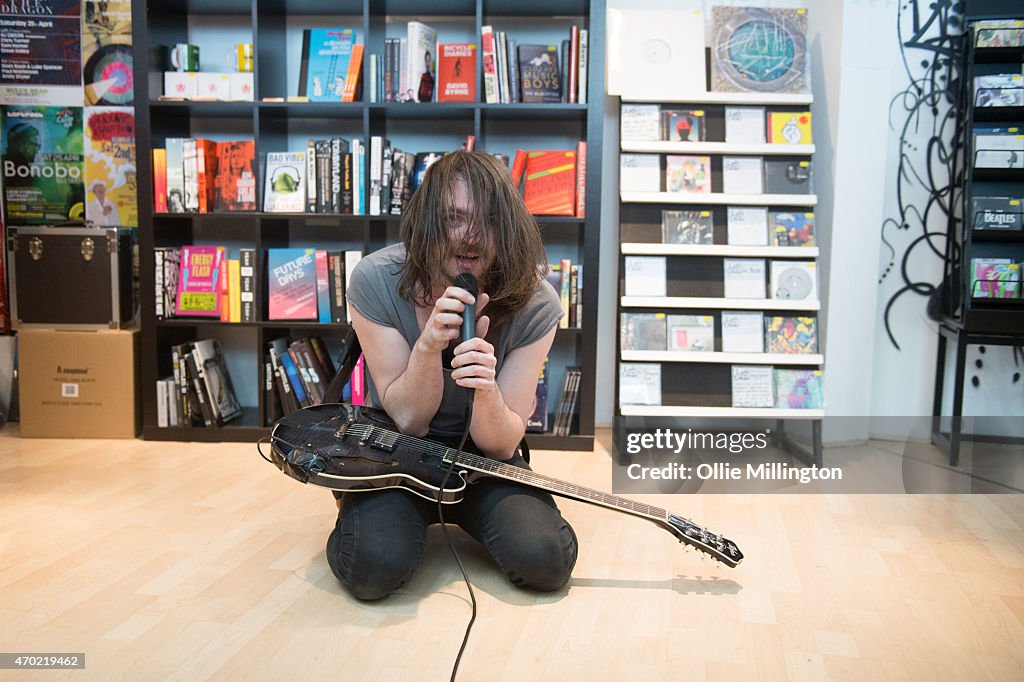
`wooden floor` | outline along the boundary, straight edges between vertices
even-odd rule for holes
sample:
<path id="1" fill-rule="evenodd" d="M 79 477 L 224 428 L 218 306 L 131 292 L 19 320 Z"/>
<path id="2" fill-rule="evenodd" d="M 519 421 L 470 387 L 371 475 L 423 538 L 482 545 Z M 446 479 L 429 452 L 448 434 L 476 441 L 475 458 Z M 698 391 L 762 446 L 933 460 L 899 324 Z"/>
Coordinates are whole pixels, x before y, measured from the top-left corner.
<path id="1" fill-rule="evenodd" d="M 705 523 L 736 540 L 747 558 L 736 570 L 699 558 L 652 524 L 575 502 L 560 502 L 580 539 L 581 553 L 570 586 L 559 594 L 539 595 L 513 589 L 472 540 L 455 535 L 475 587 L 480 609 L 458 677 L 463 680 L 673 680 L 820 679 L 859 680 L 1024 680 L 1024 495 L 773 495 L 650 495 L 641 499 Z M 139 680 L 447 680 L 470 613 L 467 593 L 439 532 L 432 534 L 423 566 L 406 590 L 374 605 L 355 602 L 337 584 L 324 560 L 324 544 L 336 512 L 328 491 L 299 485 L 259 458 L 254 446 L 106 441 L 21 440 L 9 424 L 0 433 L 0 652 L 86 652 L 86 671 L 54 671 L 36 676 L 0 671 L 0 679 Z M 603 444 L 593 453 L 534 453 L 534 470 L 606 490 L 610 485 L 610 458 Z"/>

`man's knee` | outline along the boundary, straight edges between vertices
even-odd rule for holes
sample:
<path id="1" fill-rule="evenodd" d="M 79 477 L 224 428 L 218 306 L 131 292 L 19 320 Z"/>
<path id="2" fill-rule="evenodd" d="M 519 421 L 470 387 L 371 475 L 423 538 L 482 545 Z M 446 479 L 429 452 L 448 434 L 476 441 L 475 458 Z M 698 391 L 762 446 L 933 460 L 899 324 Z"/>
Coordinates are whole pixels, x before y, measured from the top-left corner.
<path id="1" fill-rule="evenodd" d="M 344 531 L 339 524 L 328 538 L 326 554 L 329 566 L 342 585 L 357 599 L 369 601 L 382 599 L 405 585 L 411 577 L 418 563 L 416 554 L 393 551 L 379 543 L 369 542 L 356 548 L 353 535 Z"/>
<path id="2" fill-rule="evenodd" d="M 563 587 L 569 581 L 577 556 L 577 545 L 575 533 L 567 523 L 563 523 L 561 527 L 548 533 L 531 534 L 528 539 L 522 540 L 513 552 L 509 552 L 502 563 L 502 567 L 512 583 L 520 587 L 541 591 L 554 591 Z"/>

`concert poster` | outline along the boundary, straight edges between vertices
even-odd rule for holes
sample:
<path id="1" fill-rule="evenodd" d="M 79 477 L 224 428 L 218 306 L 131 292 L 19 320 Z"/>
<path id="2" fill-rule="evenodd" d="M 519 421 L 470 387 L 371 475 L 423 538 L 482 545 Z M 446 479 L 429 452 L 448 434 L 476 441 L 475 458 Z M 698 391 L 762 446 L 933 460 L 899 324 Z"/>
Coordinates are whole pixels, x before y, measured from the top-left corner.
<path id="1" fill-rule="evenodd" d="M 0 136 L 5 215 L 10 224 L 47 224 L 84 219 L 83 107 L 37 106 L 0 105 L 2 117 L 2 132 Z"/>
<path id="2" fill-rule="evenodd" d="M 130 107 L 85 107 L 84 112 L 85 163 L 86 218 L 90 223 L 100 226 L 137 226 L 137 190 L 134 109 Z"/>
<path id="3" fill-rule="evenodd" d="M 112 0 L 106 1 L 86 0 L 83 4 L 82 55 L 82 65 L 85 105 L 129 106 L 133 103 L 134 84 L 133 77 L 131 0 Z"/>
<path id="4" fill-rule="evenodd" d="M 0 103 L 13 104 L 39 104 L 82 106 L 82 0 L 32 0 L 27 2 L 0 2 L 0 99 Z"/>

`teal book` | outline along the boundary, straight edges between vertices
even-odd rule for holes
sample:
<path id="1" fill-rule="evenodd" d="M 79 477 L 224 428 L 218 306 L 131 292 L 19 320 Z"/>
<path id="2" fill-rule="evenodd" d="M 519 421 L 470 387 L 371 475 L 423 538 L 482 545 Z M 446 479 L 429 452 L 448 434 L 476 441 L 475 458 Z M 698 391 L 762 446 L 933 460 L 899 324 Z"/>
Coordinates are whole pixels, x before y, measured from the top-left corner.
<path id="1" fill-rule="evenodd" d="M 352 52 L 352 47 L 359 42 L 357 32 L 350 28 L 331 28 L 329 29 L 306 29 L 303 33 L 302 59 L 299 81 L 299 95 L 308 97 L 310 101 L 328 101 L 341 102 Z"/>

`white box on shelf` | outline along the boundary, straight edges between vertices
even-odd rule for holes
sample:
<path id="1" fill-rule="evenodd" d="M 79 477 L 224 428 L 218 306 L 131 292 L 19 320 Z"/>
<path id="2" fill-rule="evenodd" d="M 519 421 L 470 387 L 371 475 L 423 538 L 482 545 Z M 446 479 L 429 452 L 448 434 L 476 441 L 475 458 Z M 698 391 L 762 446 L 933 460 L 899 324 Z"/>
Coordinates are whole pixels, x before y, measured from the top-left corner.
<path id="1" fill-rule="evenodd" d="M 191 99 L 196 98 L 197 88 L 197 80 L 195 72 L 164 72 L 164 96 L 172 98 Z"/>
<path id="2" fill-rule="evenodd" d="M 723 192 L 727 194 L 761 194 L 764 190 L 763 176 L 762 171 L 763 161 L 762 157 L 752 156 L 724 156 L 722 161 L 723 175 Z"/>
<path id="3" fill-rule="evenodd" d="M 621 108 L 620 141 L 660 141 L 660 107 L 656 104 L 623 104 Z"/>
<path id="4" fill-rule="evenodd" d="M 722 333 L 722 352 L 751 353 L 763 353 L 765 336 L 764 327 L 764 317 L 762 312 L 754 311 L 723 311 L 721 315 Z"/>
<path id="5" fill-rule="evenodd" d="M 659 257 L 626 256 L 625 261 L 625 296 L 662 297 L 666 296 L 666 257 Z"/>
<path id="6" fill-rule="evenodd" d="M 251 72 L 239 72 L 228 74 L 229 84 L 229 95 L 228 99 L 236 101 L 254 101 L 254 74 Z"/>
<path id="7" fill-rule="evenodd" d="M 620 154 L 620 192 L 659 192 L 661 185 L 661 159 L 659 155 L 651 154 Z"/>
<path id="8" fill-rule="evenodd" d="M 661 365 L 656 363 L 620 363 L 619 392 L 619 405 L 661 405 Z"/>
<path id="9" fill-rule="evenodd" d="M 743 408 L 770 408 L 774 406 L 774 371 L 772 366 L 758 365 L 732 365 L 732 406 Z"/>
<path id="10" fill-rule="evenodd" d="M 766 142 L 765 127 L 765 107 L 744 107 L 726 106 L 725 111 L 725 142 L 732 144 L 762 144 Z"/>
<path id="11" fill-rule="evenodd" d="M 767 207 L 729 206 L 727 212 L 727 244 L 732 245 L 755 246 L 764 246 L 768 244 L 768 214 Z"/>
<path id="12" fill-rule="evenodd" d="M 196 72 L 196 93 L 195 98 L 200 99 L 229 100 L 231 95 L 231 85 L 228 73 Z"/>
<path id="13" fill-rule="evenodd" d="M 728 258 L 723 260 L 724 270 L 724 298 L 766 299 L 766 263 L 764 259 L 734 259 Z"/>
<path id="14" fill-rule="evenodd" d="M 818 287 L 816 262 L 810 261 L 790 261 L 771 261 L 771 298 L 775 299 L 798 300 L 808 300 L 812 301 L 818 299 Z"/>

